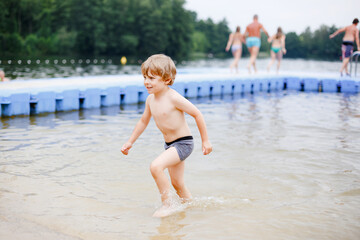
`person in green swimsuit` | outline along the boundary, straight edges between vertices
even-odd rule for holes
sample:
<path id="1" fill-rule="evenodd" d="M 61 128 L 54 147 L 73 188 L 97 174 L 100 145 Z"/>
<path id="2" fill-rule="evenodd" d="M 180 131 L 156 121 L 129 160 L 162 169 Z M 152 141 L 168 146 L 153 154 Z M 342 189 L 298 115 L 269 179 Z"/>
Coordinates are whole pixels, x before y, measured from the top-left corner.
<path id="1" fill-rule="evenodd" d="M 270 52 L 271 56 L 271 60 L 268 65 L 267 67 L 267 71 L 269 72 L 272 65 L 274 64 L 276 58 L 277 62 L 278 60 L 277 69 L 277 73 L 279 72 L 280 64 L 284 53 L 285 54 L 286 54 L 285 43 L 285 36 L 282 31 L 281 27 L 280 26 L 277 30 L 277 33 L 268 39 L 269 44 L 270 42 L 272 43 Z"/>

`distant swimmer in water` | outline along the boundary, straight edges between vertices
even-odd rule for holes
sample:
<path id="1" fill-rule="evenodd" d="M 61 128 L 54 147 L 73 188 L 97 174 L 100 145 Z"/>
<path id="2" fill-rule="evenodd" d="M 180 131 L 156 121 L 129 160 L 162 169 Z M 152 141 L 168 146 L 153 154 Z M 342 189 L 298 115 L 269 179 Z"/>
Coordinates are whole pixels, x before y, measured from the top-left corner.
<path id="1" fill-rule="evenodd" d="M 225 50 L 228 51 L 231 49 L 234 59 L 231 65 L 230 64 L 230 69 L 231 71 L 234 67 L 237 74 L 238 72 L 238 63 L 241 57 L 242 51 L 242 45 L 243 41 L 245 43 L 244 35 L 241 34 L 240 27 L 238 26 L 237 25 L 236 32 L 230 34 L 229 37 L 226 48 Z"/>
<path id="2" fill-rule="evenodd" d="M 171 58 L 162 54 L 151 55 L 142 65 L 141 69 L 144 79 L 144 84 L 147 90 L 150 95 L 146 98 L 145 109 L 141 118 L 136 125 L 134 130 L 128 141 L 122 146 L 121 152 L 126 155 L 137 139 L 145 129 L 153 116 L 156 125 L 162 133 L 165 141 L 164 146 L 165 151 L 160 154 L 150 165 L 150 170 L 160 192 L 162 202 L 163 206 L 154 213 L 153 217 L 164 217 L 173 213 L 176 209 L 171 205 L 170 190 L 170 183 L 167 176 L 164 171 L 168 169 L 171 182 L 179 197 L 184 201 L 190 200 L 192 196 L 184 182 L 185 159 L 192 153 L 194 146 L 194 142 L 188 125 L 184 113 L 188 114 L 194 118 L 200 133 L 202 141 L 202 149 L 204 156 L 212 152 L 212 146 L 208 138 L 207 130 L 204 118 L 202 114 L 197 107 L 169 86 L 173 84 L 176 74 L 176 68 L 174 63 Z"/>
<path id="3" fill-rule="evenodd" d="M 5 75 L 4 71 L 0 70 L 0 82 L 8 82 L 9 80 L 9 79 L 5 77 Z"/>
<path id="4" fill-rule="evenodd" d="M 271 60 L 268 65 L 267 67 L 267 71 L 269 72 L 272 65 L 274 64 L 276 58 L 277 62 L 278 60 L 277 68 L 277 72 L 278 74 L 283 54 L 286 54 L 285 42 L 285 38 L 286 38 L 282 31 L 281 27 L 280 26 L 277 30 L 277 33 L 268 39 L 268 43 L 272 43 L 270 52 L 271 56 Z"/>
<path id="5" fill-rule="evenodd" d="M 260 31 L 262 30 L 266 35 L 269 39 L 269 36 L 267 32 L 261 23 L 258 22 L 258 16 L 254 14 L 253 21 L 253 22 L 246 27 L 246 30 L 244 35 L 246 36 L 246 44 L 250 54 L 250 60 L 248 65 L 247 67 L 250 74 L 251 72 L 251 67 L 253 67 L 256 74 L 257 70 L 256 65 L 256 60 L 261 44 L 261 35 Z"/>
<path id="6" fill-rule="evenodd" d="M 350 58 L 353 52 L 354 46 L 354 41 L 356 41 L 357 46 L 357 50 L 360 51 L 359 36 L 359 31 L 357 28 L 359 21 L 356 17 L 352 23 L 352 25 L 347 26 L 338 30 L 329 36 L 330 39 L 334 38 L 337 35 L 342 32 L 346 32 L 342 40 L 342 44 L 341 48 L 342 52 L 342 65 L 340 69 L 340 73 L 342 77 L 343 74 L 344 69 L 347 76 L 348 75 L 349 75 L 348 69 L 347 67 L 350 60 Z"/>

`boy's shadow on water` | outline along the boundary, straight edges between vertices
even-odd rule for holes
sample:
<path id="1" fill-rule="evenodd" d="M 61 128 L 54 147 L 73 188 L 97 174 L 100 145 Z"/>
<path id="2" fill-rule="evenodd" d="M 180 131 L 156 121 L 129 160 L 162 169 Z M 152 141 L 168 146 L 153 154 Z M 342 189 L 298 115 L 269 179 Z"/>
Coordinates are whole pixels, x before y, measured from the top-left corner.
<path id="1" fill-rule="evenodd" d="M 179 223 L 186 217 L 186 213 L 183 211 L 178 213 L 177 213 L 167 217 L 162 218 L 160 224 L 157 228 L 158 233 L 153 236 L 149 236 L 149 240 L 180 240 L 182 239 L 187 235 L 185 234 L 178 233 L 185 227 L 189 224 L 185 224 Z"/>

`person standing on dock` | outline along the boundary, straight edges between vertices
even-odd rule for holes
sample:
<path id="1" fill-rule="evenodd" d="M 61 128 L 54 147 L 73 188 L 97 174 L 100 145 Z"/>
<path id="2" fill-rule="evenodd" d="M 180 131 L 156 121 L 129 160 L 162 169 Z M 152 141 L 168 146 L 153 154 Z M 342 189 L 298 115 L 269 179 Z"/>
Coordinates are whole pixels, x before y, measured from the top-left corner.
<path id="1" fill-rule="evenodd" d="M 356 42 L 357 46 L 357 50 L 360 51 L 359 36 L 359 30 L 357 27 L 359 20 L 355 18 L 352 23 L 352 25 L 347 26 L 338 30 L 329 36 L 330 39 L 334 38 L 337 35 L 342 32 L 346 32 L 342 40 L 342 44 L 341 48 L 342 52 L 342 65 L 340 69 L 340 75 L 343 76 L 343 71 L 345 70 L 346 75 L 350 76 L 349 72 L 347 67 L 350 60 L 350 58 L 353 52 L 354 46 L 354 41 Z"/>
<path id="2" fill-rule="evenodd" d="M 258 22 L 258 15 L 254 15 L 253 20 L 253 22 L 246 27 L 246 30 L 244 35 L 247 37 L 246 40 L 246 44 L 250 54 L 250 60 L 248 65 L 247 67 L 250 74 L 251 72 L 251 66 L 253 66 L 255 74 L 257 71 L 255 62 L 261 45 L 261 35 L 260 31 L 262 30 L 267 36 L 269 39 L 269 35 L 261 23 Z"/>
<path id="3" fill-rule="evenodd" d="M 1 70 L 0 71 L 0 82 L 8 82 L 9 80 L 9 79 L 5 77 L 5 72 Z"/>
<path id="4" fill-rule="evenodd" d="M 267 40 L 269 41 L 267 42 L 272 43 L 270 52 L 271 56 L 271 60 L 268 65 L 267 67 L 267 71 L 269 72 L 272 65 L 274 64 L 276 58 L 277 62 L 278 60 L 277 67 L 277 72 L 278 74 L 283 54 L 286 54 L 285 42 L 285 38 L 286 38 L 282 31 L 281 27 L 278 27 L 277 31 L 278 32 Z"/>
<path id="5" fill-rule="evenodd" d="M 230 70 L 232 70 L 232 68 L 235 68 L 236 73 L 238 73 L 238 63 L 241 57 L 242 51 L 242 43 L 246 41 L 244 41 L 244 36 L 241 34 L 239 25 L 238 27 L 237 25 L 236 32 L 232 33 L 229 35 L 229 39 L 225 50 L 228 51 L 231 49 L 234 59 L 231 65 L 230 66 Z"/>
<path id="6" fill-rule="evenodd" d="M 212 146 L 208 138 L 206 124 L 203 116 L 197 107 L 169 86 L 173 84 L 176 74 L 176 68 L 174 63 L 169 56 L 161 54 L 156 54 L 148 58 L 141 66 L 141 70 L 144 77 L 144 84 L 147 90 L 150 95 L 146 98 L 145 109 L 141 118 L 136 125 L 134 130 L 128 141 L 122 146 L 121 151 L 126 156 L 134 143 L 146 128 L 152 116 L 156 125 L 162 133 L 165 141 L 164 147 L 165 151 L 158 156 L 150 165 L 150 170 L 159 190 L 163 206 L 154 213 L 153 217 L 164 217 L 170 215 L 174 211 L 169 194 L 170 192 L 170 183 L 164 171 L 168 169 L 172 184 L 182 201 L 188 201 L 193 197 L 185 185 L 184 180 L 185 159 L 192 153 L 194 145 L 193 137 L 191 136 L 190 129 L 185 118 L 185 112 L 194 118 L 200 133 L 202 141 L 202 149 L 204 156 L 212 152 Z"/>

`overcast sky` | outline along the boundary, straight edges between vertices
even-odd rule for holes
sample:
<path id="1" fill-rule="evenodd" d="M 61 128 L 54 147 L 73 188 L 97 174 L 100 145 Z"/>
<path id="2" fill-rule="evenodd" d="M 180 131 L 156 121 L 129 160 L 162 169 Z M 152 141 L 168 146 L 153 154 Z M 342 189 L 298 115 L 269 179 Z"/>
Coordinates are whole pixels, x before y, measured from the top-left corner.
<path id="1" fill-rule="evenodd" d="M 272 0 L 216 0 L 186 0 L 185 8 L 196 12 L 199 19 L 205 19 L 210 18 L 217 22 L 225 18 L 228 22 L 230 28 L 233 32 L 238 24 L 241 28 L 242 34 L 247 26 L 252 20 L 254 14 L 258 14 L 259 20 L 270 34 L 274 34 L 278 26 L 282 27 L 284 32 L 294 31 L 299 34 L 309 25 L 312 31 L 317 29 L 323 24 L 330 26 L 342 27 L 351 24 L 354 18 L 360 18 L 360 0 Z"/>

